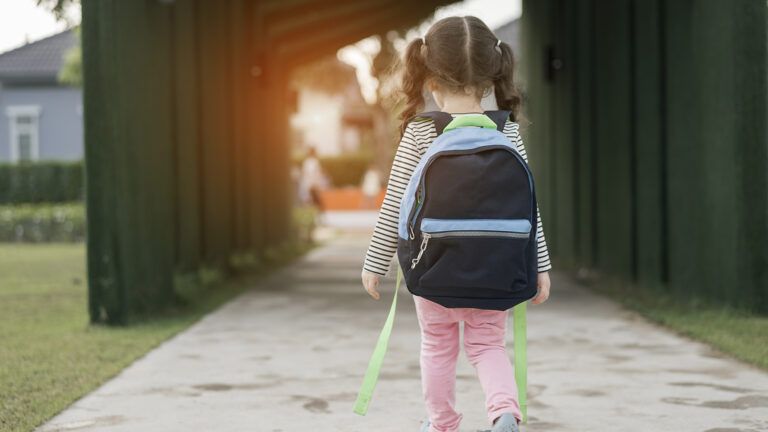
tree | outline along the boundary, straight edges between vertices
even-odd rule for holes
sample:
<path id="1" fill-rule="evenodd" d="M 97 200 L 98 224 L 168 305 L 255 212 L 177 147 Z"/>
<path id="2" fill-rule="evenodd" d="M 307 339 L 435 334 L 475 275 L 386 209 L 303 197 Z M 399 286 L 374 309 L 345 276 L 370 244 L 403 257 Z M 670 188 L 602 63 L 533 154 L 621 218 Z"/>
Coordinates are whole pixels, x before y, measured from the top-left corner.
<path id="1" fill-rule="evenodd" d="M 77 44 L 64 55 L 64 63 L 58 75 L 59 82 L 78 87 L 82 86 L 82 55 L 80 30 L 78 26 L 75 30 L 77 38 Z M 47 9 L 52 12 L 57 20 L 66 22 L 70 25 L 66 16 L 66 10 L 71 6 L 80 3 L 80 0 L 35 0 L 37 5 Z"/>
<path id="2" fill-rule="evenodd" d="M 35 0 L 37 5 L 45 8 L 49 10 L 53 13 L 57 20 L 61 20 L 66 21 L 67 19 L 65 13 L 68 7 L 71 5 L 80 3 L 80 0 Z"/>
<path id="3" fill-rule="evenodd" d="M 62 68 L 59 72 L 58 77 L 59 82 L 72 86 L 81 87 L 83 82 L 82 73 L 82 60 L 81 37 L 80 26 L 74 29 L 77 40 L 77 44 L 64 54 L 64 62 Z"/>

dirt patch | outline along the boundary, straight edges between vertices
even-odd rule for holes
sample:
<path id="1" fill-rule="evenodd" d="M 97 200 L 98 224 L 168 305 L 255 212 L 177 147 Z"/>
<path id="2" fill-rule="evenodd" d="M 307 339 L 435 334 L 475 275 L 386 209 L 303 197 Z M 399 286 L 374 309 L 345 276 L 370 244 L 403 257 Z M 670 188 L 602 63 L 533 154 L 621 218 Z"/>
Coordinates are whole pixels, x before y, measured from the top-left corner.
<path id="1" fill-rule="evenodd" d="M 663 398 L 662 401 L 667 403 L 690 406 L 696 406 L 709 408 L 735 410 L 743 410 L 751 408 L 763 408 L 768 407 L 768 397 L 756 395 L 749 395 L 747 396 L 742 396 L 732 400 L 706 401 L 699 403 L 698 404 L 696 399 L 688 398 Z"/>
<path id="2" fill-rule="evenodd" d="M 276 386 L 277 382 L 267 382 L 263 383 L 249 383 L 237 384 L 215 383 L 209 383 L 194 385 L 192 387 L 198 390 L 218 392 L 236 390 L 250 390 L 261 389 Z"/>
<path id="3" fill-rule="evenodd" d="M 326 414 L 331 412 L 329 409 L 329 405 L 328 401 L 322 398 L 313 397 L 304 395 L 292 395 L 291 400 L 303 402 L 302 407 L 307 411 L 314 413 L 322 413 Z"/>
<path id="4" fill-rule="evenodd" d="M 752 392 L 755 390 L 739 387 L 722 385 L 709 383 L 695 382 L 676 382 L 672 383 L 669 383 L 669 385 L 684 387 L 707 387 L 727 392 L 742 393 L 747 393 Z"/>

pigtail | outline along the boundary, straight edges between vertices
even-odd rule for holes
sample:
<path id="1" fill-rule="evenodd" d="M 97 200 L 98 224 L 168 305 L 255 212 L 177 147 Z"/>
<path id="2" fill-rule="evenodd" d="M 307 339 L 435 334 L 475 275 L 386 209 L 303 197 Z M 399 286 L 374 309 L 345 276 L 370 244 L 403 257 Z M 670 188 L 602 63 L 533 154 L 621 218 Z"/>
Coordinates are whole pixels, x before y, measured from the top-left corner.
<path id="1" fill-rule="evenodd" d="M 404 111 L 400 114 L 401 124 L 401 134 L 404 133 L 410 118 L 422 109 L 424 105 L 423 89 L 427 74 L 427 69 L 422 51 L 424 44 L 424 39 L 418 38 L 409 43 L 406 49 L 404 59 L 404 71 L 402 79 L 402 91 L 406 105 Z"/>
<path id="2" fill-rule="evenodd" d="M 499 58 L 500 58 L 498 70 L 493 82 L 496 101 L 499 109 L 511 111 L 511 121 L 518 121 L 521 102 L 521 96 L 514 83 L 514 56 L 511 48 L 506 42 L 501 42 L 497 45 L 500 50 Z"/>

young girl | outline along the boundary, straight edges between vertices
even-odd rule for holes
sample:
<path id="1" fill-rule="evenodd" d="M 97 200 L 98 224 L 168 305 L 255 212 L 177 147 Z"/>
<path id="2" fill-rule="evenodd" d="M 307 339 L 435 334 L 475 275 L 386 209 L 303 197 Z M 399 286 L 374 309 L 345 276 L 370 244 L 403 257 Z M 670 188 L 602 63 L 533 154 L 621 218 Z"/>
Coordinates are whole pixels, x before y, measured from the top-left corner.
<path id="1" fill-rule="evenodd" d="M 385 196 L 363 265 L 362 282 L 367 292 L 375 299 L 381 298 L 378 291 L 379 278 L 387 273 L 398 244 L 398 218 L 402 195 L 413 172 L 427 148 L 437 136 L 433 121 L 408 122 L 424 106 L 423 91 L 427 86 L 441 110 L 455 116 L 472 113 L 483 113 L 480 103 L 483 96 L 493 89 L 499 109 L 512 111 L 511 119 L 506 122 L 503 132 L 515 145 L 525 160 L 526 154 L 515 120 L 520 106 L 520 98 L 513 84 L 513 54 L 508 44 L 500 41 L 482 21 L 474 17 L 451 17 L 440 20 L 431 27 L 424 38 L 412 41 L 406 49 L 403 81 L 402 85 L 407 104 L 402 116 L 402 138 L 396 153 Z M 458 430 L 462 415 L 455 411 L 455 375 L 459 344 L 459 322 L 464 321 L 464 347 L 470 363 L 475 367 L 484 392 L 488 418 L 494 432 L 516 432 L 521 418 L 513 369 L 505 348 L 505 335 L 508 312 L 470 308 L 448 308 L 419 296 L 413 296 L 421 331 L 421 352 L 420 359 L 423 393 L 429 418 L 422 426 L 422 432 L 453 432 Z M 548 298 L 550 286 L 548 272 L 551 266 L 539 215 L 538 228 L 538 293 L 532 300 L 532 304 L 540 304 Z"/>

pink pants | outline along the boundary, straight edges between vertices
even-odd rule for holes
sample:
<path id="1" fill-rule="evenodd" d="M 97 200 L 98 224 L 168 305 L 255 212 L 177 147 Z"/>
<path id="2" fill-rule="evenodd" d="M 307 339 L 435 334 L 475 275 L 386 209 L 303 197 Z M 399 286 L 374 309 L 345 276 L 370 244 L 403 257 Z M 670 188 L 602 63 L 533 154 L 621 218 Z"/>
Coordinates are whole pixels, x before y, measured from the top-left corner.
<path id="1" fill-rule="evenodd" d="M 456 432 L 463 416 L 455 411 L 455 392 L 456 366 L 459 350 L 459 322 L 464 320 L 464 347 L 468 360 L 475 368 L 485 395 L 485 401 L 488 418 L 490 423 L 503 413 L 512 413 L 519 421 L 521 417 L 514 372 L 505 348 L 505 335 L 508 312 L 470 308 L 448 308 L 418 296 L 414 296 L 421 333 L 421 350 L 420 361 L 423 393 L 431 425 L 430 432 Z"/>

